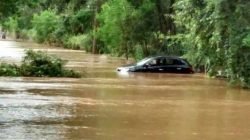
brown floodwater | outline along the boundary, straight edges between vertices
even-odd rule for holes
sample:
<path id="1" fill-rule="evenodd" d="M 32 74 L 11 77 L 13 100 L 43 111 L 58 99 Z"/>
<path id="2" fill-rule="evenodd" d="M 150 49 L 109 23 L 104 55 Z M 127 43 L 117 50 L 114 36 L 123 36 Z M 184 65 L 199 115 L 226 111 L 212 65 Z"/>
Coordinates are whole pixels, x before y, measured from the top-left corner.
<path id="1" fill-rule="evenodd" d="M 229 88 L 223 80 L 209 79 L 200 74 L 186 75 L 142 73 L 117 73 L 114 69 L 118 66 L 127 63 L 124 59 L 102 55 L 94 55 L 88 54 L 83 51 L 66 50 L 61 48 L 49 47 L 27 42 L 0 41 L 0 58 L 2 62 L 19 63 L 24 54 L 24 50 L 29 48 L 46 51 L 51 54 L 57 55 L 64 59 L 68 60 L 67 67 L 80 71 L 85 76 L 81 79 L 61 78 L 28 78 L 20 77 L 16 78 L 4 77 L 0 77 L 0 139 L 29 139 L 78 140 L 236 140 L 248 140 L 250 137 L 250 91 Z"/>

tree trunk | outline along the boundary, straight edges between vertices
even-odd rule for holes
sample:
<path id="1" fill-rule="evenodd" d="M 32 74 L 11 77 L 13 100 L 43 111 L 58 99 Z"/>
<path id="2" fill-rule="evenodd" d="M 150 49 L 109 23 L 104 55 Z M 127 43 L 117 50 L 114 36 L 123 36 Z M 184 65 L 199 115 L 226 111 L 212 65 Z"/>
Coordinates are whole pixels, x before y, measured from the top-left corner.
<path id="1" fill-rule="evenodd" d="M 172 17 L 171 17 L 174 12 L 173 4 L 175 3 L 175 0 L 171 0 L 167 1 L 168 3 L 166 7 L 166 4 L 164 8 L 164 2 L 163 4 L 162 0 L 156 0 L 156 4 L 157 8 L 160 27 L 160 31 L 165 34 L 170 33 L 170 34 L 174 34 L 176 33 L 176 29 L 174 21 Z"/>
<path id="2" fill-rule="evenodd" d="M 167 27 L 166 29 L 167 22 L 164 16 L 164 10 L 163 9 L 161 0 L 156 0 L 156 5 L 158 13 L 158 17 L 159 21 L 160 31 L 163 33 L 167 33 Z"/>
<path id="3" fill-rule="evenodd" d="M 174 18 L 173 20 L 172 15 L 174 14 L 174 10 L 173 6 L 175 2 L 175 0 L 170 0 L 170 4 L 168 8 L 168 14 L 167 12 L 168 16 L 168 20 L 167 18 L 168 23 L 167 26 L 168 26 L 168 30 L 171 35 L 174 34 L 176 34 L 176 27 L 174 22 Z"/>
<path id="4" fill-rule="evenodd" d="M 126 46 L 126 60 L 128 60 L 129 56 L 129 47 L 128 49 L 129 45 L 127 41 Z"/>
<path id="5" fill-rule="evenodd" d="M 93 24 L 93 33 L 92 48 L 92 53 L 95 54 L 97 53 L 97 48 L 96 45 L 97 47 L 96 39 L 97 25 L 97 18 L 96 20 L 97 12 L 98 12 L 97 5 L 95 7 L 94 19 Z"/>

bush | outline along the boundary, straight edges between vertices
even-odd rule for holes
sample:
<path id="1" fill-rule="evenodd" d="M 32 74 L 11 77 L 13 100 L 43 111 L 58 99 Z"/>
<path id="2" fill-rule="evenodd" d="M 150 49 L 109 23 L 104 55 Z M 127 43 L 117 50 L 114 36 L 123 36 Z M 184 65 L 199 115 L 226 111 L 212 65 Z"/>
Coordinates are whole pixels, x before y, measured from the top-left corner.
<path id="1" fill-rule="evenodd" d="M 0 76 L 20 76 L 21 75 L 20 70 L 20 69 L 17 65 L 13 64 L 11 64 L 1 63 L 0 66 Z"/>
<path id="2" fill-rule="evenodd" d="M 83 35 L 71 36 L 69 37 L 65 43 L 65 45 L 67 48 L 76 49 L 86 49 L 88 52 L 88 47 L 86 47 L 90 45 L 90 40 L 91 40 L 88 35 L 84 34 L 81 34 Z"/>
<path id="3" fill-rule="evenodd" d="M 36 52 L 31 50 L 27 50 L 29 51 L 26 51 L 26 55 L 23 60 L 21 66 L 19 67 L 15 65 L 7 64 L 1 64 L 0 67 L 0 76 L 26 76 L 33 77 L 31 76 L 38 77 L 71 77 L 78 78 L 82 76 L 78 73 L 77 73 L 72 70 L 68 70 L 64 68 L 65 62 L 67 61 L 63 61 L 63 60 L 53 56 L 51 56 L 45 53 L 40 51 Z"/>
<path id="4" fill-rule="evenodd" d="M 53 33 L 59 26 L 61 21 L 60 16 L 56 15 L 55 11 L 49 10 L 45 10 L 47 11 L 44 11 L 39 14 L 35 14 L 32 20 L 33 28 L 33 29 L 35 32 L 35 37 L 34 35 L 35 40 L 41 43 L 45 42 L 46 41 L 51 41 L 51 38 L 53 38 Z"/>

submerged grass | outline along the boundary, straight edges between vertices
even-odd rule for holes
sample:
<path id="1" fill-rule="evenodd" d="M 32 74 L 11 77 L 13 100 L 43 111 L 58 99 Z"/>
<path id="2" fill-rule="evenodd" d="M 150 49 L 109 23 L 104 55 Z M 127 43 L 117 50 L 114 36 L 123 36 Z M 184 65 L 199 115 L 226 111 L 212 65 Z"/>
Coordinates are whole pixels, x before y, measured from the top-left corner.
<path id="1" fill-rule="evenodd" d="M 66 61 L 51 55 L 48 55 L 47 53 L 40 51 L 27 50 L 26 52 L 26 56 L 24 57 L 20 66 L 13 64 L 1 63 L 0 66 L 0 76 L 17 76 L 36 77 L 65 77 L 80 78 L 81 76 L 79 73 L 72 70 L 69 70 L 64 67 L 66 62 Z"/>

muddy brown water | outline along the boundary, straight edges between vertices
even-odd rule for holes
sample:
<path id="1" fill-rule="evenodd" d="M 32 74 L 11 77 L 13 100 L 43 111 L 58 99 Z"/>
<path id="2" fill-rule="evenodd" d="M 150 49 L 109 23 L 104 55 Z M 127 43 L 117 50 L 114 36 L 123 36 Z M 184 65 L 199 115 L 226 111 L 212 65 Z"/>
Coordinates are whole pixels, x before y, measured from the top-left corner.
<path id="1" fill-rule="evenodd" d="M 80 79 L 62 78 L 27 78 L 21 77 L 17 78 L 3 77 L 0 78 L 0 139 L 25 139 L 29 140 L 34 139 L 71 140 L 236 140 L 246 140 L 250 139 L 250 92 L 245 90 L 235 89 L 229 88 L 224 81 L 206 78 L 202 75 L 197 74 L 189 75 L 159 74 L 145 73 L 117 73 L 115 70 L 116 67 L 126 63 L 124 59 L 100 55 L 95 55 L 87 54 L 83 51 L 75 51 L 58 48 L 48 47 L 32 43 L 26 42 L 0 41 L 0 55 L 1 61 L 12 63 L 19 63 L 23 55 L 24 49 L 32 48 L 38 50 L 43 50 L 68 60 L 67 67 L 80 71 L 85 74 L 85 77 Z"/>

